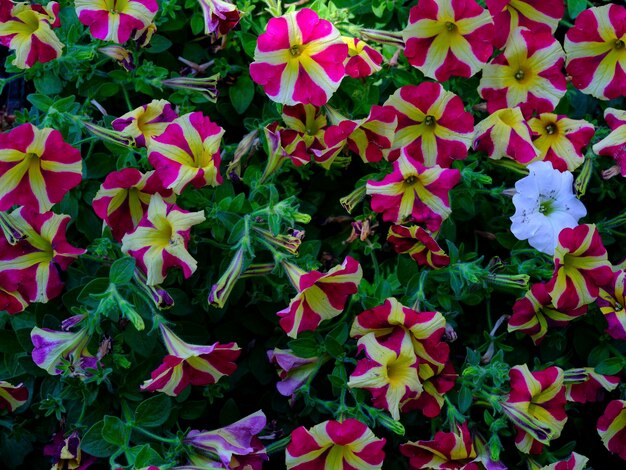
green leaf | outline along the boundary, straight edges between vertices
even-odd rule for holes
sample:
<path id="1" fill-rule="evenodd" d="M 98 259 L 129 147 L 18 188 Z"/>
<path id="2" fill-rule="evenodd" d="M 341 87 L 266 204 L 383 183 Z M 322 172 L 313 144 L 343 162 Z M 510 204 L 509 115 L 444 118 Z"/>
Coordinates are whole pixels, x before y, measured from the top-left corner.
<path id="1" fill-rule="evenodd" d="M 34 83 L 36 90 L 40 93 L 46 95 L 52 95 L 57 94 L 62 92 L 63 88 L 63 81 L 59 77 L 52 73 L 46 73 L 44 76 L 35 78 Z"/>
<path id="2" fill-rule="evenodd" d="M 135 424 L 144 427 L 156 427 L 162 425 L 169 417 L 171 410 L 171 400 L 167 395 L 159 394 L 139 404 L 136 410 L 135 420 Z"/>
<path id="3" fill-rule="evenodd" d="M 133 447 L 130 451 L 136 455 L 134 462 L 134 468 L 145 468 L 149 466 L 156 466 L 164 464 L 165 462 L 159 454 L 147 444 L 141 446 Z"/>
<path id="4" fill-rule="evenodd" d="M 597 365 L 594 369 L 596 373 L 607 375 L 615 375 L 621 372 L 624 365 L 622 359 L 617 357 L 613 357 L 604 360 Z"/>
<path id="5" fill-rule="evenodd" d="M 567 0 L 567 5 L 568 13 L 571 19 L 575 19 L 579 14 L 587 8 L 587 0 Z"/>
<path id="6" fill-rule="evenodd" d="M 115 416 L 105 416 L 103 421 L 102 436 L 104 440 L 119 447 L 126 447 L 128 439 L 128 434 L 125 423 Z"/>
<path id="7" fill-rule="evenodd" d="M 317 342 L 314 338 L 299 338 L 294 340 L 293 340 L 288 343 L 289 348 L 293 351 L 295 355 L 303 358 L 307 358 L 314 357 L 318 355 L 319 346 Z"/>
<path id="8" fill-rule="evenodd" d="M 248 75 L 241 75 L 233 86 L 229 90 L 229 96 L 232 104 L 238 114 L 243 114 L 247 109 L 251 103 L 254 96 L 255 89 L 254 88 L 254 83 Z"/>
<path id="9" fill-rule="evenodd" d="M 462 386 L 459 392 L 458 399 L 459 412 L 465 413 L 470 407 L 472 403 L 472 399 L 473 399 L 471 391 L 469 388 Z"/>
<path id="10" fill-rule="evenodd" d="M 128 283 L 132 279 L 135 268 L 135 259 L 129 256 L 126 256 L 115 261 L 111 266 L 109 276 L 110 282 L 121 285 Z"/>
<path id="11" fill-rule="evenodd" d="M 81 443 L 81 450 L 95 457 L 103 458 L 112 455 L 118 448 L 118 446 L 104 440 L 103 436 L 104 420 L 101 420 L 93 425 L 82 438 Z"/>
<path id="12" fill-rule="evenodd" d="M 45 94 L 31 94 L 27 96 L 27 100 L 32 104 L 38 109 L 43 112 L 47 112 L 49 108 L 53 105 L 54 101 L 50 97 Z"/>
<path id="13" fill-rule="evenodd" d="M 146 49 L 146 52 L 153 54 L 164 52 L 172 46 L 172 42 L 164 36 L 156 34 L 152 37 L 150 41 L 150 47 Z"/>

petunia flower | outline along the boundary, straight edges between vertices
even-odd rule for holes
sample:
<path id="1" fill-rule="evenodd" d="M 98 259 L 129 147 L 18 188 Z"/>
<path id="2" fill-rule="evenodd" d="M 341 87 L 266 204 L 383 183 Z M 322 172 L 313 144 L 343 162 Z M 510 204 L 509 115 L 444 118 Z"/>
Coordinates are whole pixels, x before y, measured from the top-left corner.
<path id="1" fill-rule="evenodd" d="M 538 470 L 583 470 L 587 468 L 588 458 L 582 455 L 575 452 L 572 452 L 569 458 L 565 460 L 559 461 L 549 465 L 543 466 Z"/>
<path id="2" fill-rule="evenodd" d="M 492 54 L 492 37 L 494 33 L 491 15 L 473 0 L 421 0 L 410 10 L 408 26 L 401 32 L 405 44 L 404 53 L 411 65 L 419 69 L 425 76 L 443 82 L 454 76 L 469 78 L 478 72 L 484 65 Z"/>
<path id="3" fill-rule="evenodd" d="M 622 270 L 618 270 L 613 273 L 611 281 L 599 291 L 599 296 L 596 302 L 608 324 L 606 331 L 612 338 L 620 340 L 626 340 L 626 271 Z"/>
<path id="4" fill-rule="evenodd" d="M 564 382 L 566 389 L 566 399 L 571 402 L 582 403 L 601 401 L 604 399 L 605 391 L 609 392 L 615 390 L 620 383 L 620 377 L 616 376 L 599 374 L 591 367 L 564 370 Z"/>
<path id="5" fill-rule="evenodd" d="M 393 171 L 380 181 L 368 181 L 366 188 L 366 193 L 372 196 L 371 206 L 374 211 L 383 214 L 383 220 L 399 224 L 412 221 L 423 224 L 431 231 L 438 231 L 443 221 L 451 214 L 449 202 L 449 191 L 460 181 L 460 171 L 455 169 L 446 169 L 436 166 L 428 168 L 404 154 L 393 163 Z"/>
<path id="6" fill-rule="evenodd" d="M 237 282 L 241 277 L 247 264 L 244 245 L 239 247 L 225 271 L 215 284 L 212 285 L 207 301 L 212 307 L 223 308 Z"/>
<path id="7" fill-rule="evenodd" d="M 132 52 L 119 45 L 110 45 L 98 49 L 98 53 L 99 52 L 114 60 L 122 67 L 128 72 L 135 69 L 134 60 Z"/>
<path id="8" fill-rule="evenodd" d="M 45 328 L 34 327 L 30 335 L 34 348 L 31 354 L 33 362 L 38 366 L 52 375 L 58 375 L 62 373 L 60 367 L 64 361 L 69 361 L 71 364 L 80 366 L 83 368 L 93 368 L 93 359 L 87 348 L 90 337 L 86 329 L 81 329 L 77 332 L 57 331 Z"/>
<path id="9" fill-rule="evenodd" d="M 474 137 L 473 148 L 485 152 L 491 158 L 497 160 L 505 157 L 510 158 L 522 164 L 527 164 L 537 159 L 539 151 L 533 144 L 530 129 L 519 107 L 496 110 L 488 117 L 476 125 Z"/>
<path id="10" fill-rule="evenodd" d="M 28 302 L 18 290 L 20 281 L 20 277 L 18 273 L 11 273 L 10 271 L 5 273 L 0 273 L 0 311 L 4 310 L 13 315 L 23 311 L 28 305 Z M 1 242 L 0 246 L 4 246 Z"/>
<path id="11" fill-rule="evenodd" d="M 339 32 L 329 21 L 319 18 L 316 12 L 307 7 L 296 12 L 292 12 L 277 18 L 270 19 L 265 32 L 259 36 L 254 56 L 254 61 L 250 66 L 250 75 L 255 82 L 263 87 L 265 92 L 272 101 L 288 105 L 300 103 L 318 106 L 324 105 L 338 88 L 345 74 L 344 62 L 348 55 L 348 47 L 343 41 Z"/>
<path id="12" fill-rule="evenodd" d="M 64 141 L 60 132 L 50 128 L 39 129 L 30 123 L 25 123 L 13 129 L 9 132 L 0 134 L 0 210 L 6 210 L 15 205 L 20 205 L 33 208 L 40 212 L 48 211 L 55 203 L 60 202 L 68 191 L 78 185 L 82 178 L 82 162 L 80 152 Z"/>
<path id="13" fill-rule="evenodd" d="M 479 470 L 479 465 L 475 462 L 477 455 L 467 423 L 457 424 L 457 432 L 437 432 L 432 441 L 423 440 L 401 444 L 399 448 L 401 454 L 409 458 L 409 469 L 445 469 L 462 468 L 466 470 Z"/>
<path id="14" fill-rule="evenodd" d="M 605 248 L 595 225 L 584 224 L 573 228 L 564 228 L 559 235 L 558 242 L 554 255 L 555 268 L 552 277 L 546 287 L 555 307 L 560 310 L 574 309 L 591 303 L 599 296 L 599 288 L 611 283 L 613 275 L 611 264 L 607 258 L 607 252 Z"/>
<path id="15" fill-rule="evenodd" d="M 277 313 L 281 318 L 279 322 L 281 327 L 289 337 L 296 338 L 301 331 L 314 331 L 321 322 L 335 317 L 342 313 L 349 296 L 357 292 L 358 286 L 362 278 L 362 269 L 358 261 L 348 256 L 341 265 L 337 265 L 326 273 L 315 271 L 305 272 L 296 266 L 285 261 L 283 265 L 290 281 L 299 293 L 290 302 L 288 307 Z"/>
<path id="16" fill-rule="evenodd" d="M 296 391 L 300 387 L 308 380 L 313 371 L 317 369 L 317 364 L 320 359 L 318 357 L 306 358 L 301 358 L 294 354 L 292 350 L 288 349 L 283 349 L 275 348 L 272 350 L 268 350 L 267 355 L 270 362 L 276 367 L 280 380 L 276 385 L 278 392 L 282 395 L 288 397 L 292 396 Z"/>
<path id="17" fill-rule="evenodd" d="M 387 410 L 395 420 L 399 420 L 401 403 L 420 394 L 423 388 L 418 375 L 418 367 L 419 361 L 413 348 L 410 334 L 400 329 L 396 329 L 380 343 L 375 333 L 368 333 L 359 339 L 358 343 L 359 351 L 365 351 L 366 358 L 359 360 L 355 370 L 350 376 L 347 385 L 352 388 L 361 388 L 369 391 L 372 395 L 372 402 L 375 407 Z"/>
<path id="18" fill-rule="evenodd" d="M 440 371 L 433 369 L 432 364 L 424 363 L 420 364 L 418 373 L 423 389 L 422 393 L 402 403 L 401 408 L 401 413 L 407 413 L 414 410 L 420 410 L 423 415 L 428 418 L 434 418 L 440 414 L 446 400 L 445 394 L 454 388 L 458 375 L 455 371 L 452 364 L 449 360 Z"/>
<path id="19" fill-rule="evenodd" d="M 572 228 L 578 225 L 578 221 L 587 214 L 586 208 L 575 196 L 573 190 L 573 175 L 569 171 L 561 172 L 553 168 L 550 162 L 541 161 L 528 164 L 529 175 L 517 181 L 515 185 L 516 192 L 512 199 L 516 210 L 514 215 L 510 218 L 512 222 L 511 231 L 518 240 L 527 240 L 531 246 L 544 253 L 552 255 L 558 243 L 558 236 L 563 228 Z"/>
<path id="20" fill-rule="evenodd" d="M 89 27 L 91 35 L 97 39 L 123 44 L 128 41 L 135 31 L 142 31 L 151 24 L 158 10 L 157 0 L 75 0 L 76 13 L 80 22 L 84 25 Z"/>
<path id="21" fill-rule="evenodd" d="M 488 112 L 519 106 L 524 116 L 530 117 L 533 113 L 552 112 L 566 92 L 566 81 L 562 71 L 565 60 L 565 56 L 560 44 L 549 32 L 539 32 L 525 28 L 517 28 L 512 34 L 505 50 L 484 67 L 478 89 L 479 95 L 487 101 Z"/>
<path id="22" fill-rule="evenodd" d="M 191 227 L 205 221 L 204 211 L 190 212 L 183 210 L 172 204 L 167 204 L 158 193 L 152 196 L 147 210 L 134 232 L 124 235 L 122 242 L 122 251 L 134 257 L 139 265 L 147 274 L 147 285 L 161 284 L 165 279 L 168 269 L 176 266 L 181 268 L 185 278 L 190 277 L 197 268 L 197 262 L 187 250 Z"/>
<path id="23" fill-rule="evenodd" d="M 217 383 L 223 376 L 231 375 L 237 367 L 234 361 L 239 357 L 240 349 L 235 343 L 222 344 L 218 343 L 208 346 L 190 344 L 185 342 L 175 335 L 173 331 L 163 324 L 158 324 L 168 353 L 163 360 L 163 364 L 153 371 L 150 379 L 145 381 L 141 387 L 142 391 L 160 391 L 171 396 L 178 396 L 189 384 L 199 386 Z"/>
<path id="24" fill-rule="evenodd" d="M 82 451 L 80 447 L 81 442 L 78 432 L 74 431 L 66 438 L 61 430 L 54 437 L 52 442 L 44 447 L 43 451 L 43 455 L 52 457 L 53 463 L 51 470 L 86 470 L 96 462 L 96 458 Z"/>
<path id="25" fill-rule="evenodd" d="M 619 166 L 622 176 L 626 176 L 626 111 L 613 108 L 606 108 L 604 112 L 604 118 L 612 132 L 603 139 L 595 144 L 592 148 L 595 153 L 599 155 L 604 155 L 611 156 Z"/>
<path id="26" fill-rule="evenodd" d="M 515 439 L 515 445 L 522 453 L 537 453 L 541 451 L 542 446 L 559 437 L 567 419 L 565 411 L 565 391 L 563 370 L 554 366 L 549 367 L 542 371 L 530 372 L 526 364 L 512 367 L 509 373 L 511 385 L 511 391 L 508 397 L 501 405 L 505 414 L 517 428 L 517 435 Z"/>
<path id="27" fill-rule="evenodd" d="M 308 154 L 314 149 L 319 149 L 323 147 L 324 136 L 327 126 L 327 118 L 321 108 L 308 104 L 297 104 L 293 106 L 283 106 L 282 113 L 282 119 L 286 126 L 279 129 L 281 144 L 286 151 L 293 149 L 292 154 L 292 159 L 296 165 L 301 162 L 296 161 L 296 157 L 302 158 L 302 149 L 306 149 L 307 157 L 304 157 L 310 160 Z M 304 144 L 302 148 L 300 142 Z"/>
<path id="28" fill-rule="evenodd" d="M 63 289 L 63 283 L 60 277 L 60 272 L 65 271 L 74 260 L 87 250 L 74 247 L 67 242 L 65 231 L 71 217 L 48 212 L 41 214 L 32 209 L 22 207 L 12 212 L 10 217 L 20 229 L 25 237 L 14 245 L 10 245 L 4 237 L 0 237 L 0 278 L 8 278 L 25 301 L 45 303 L 60 294 Z"/>
<path id="29" fill-rule="evenodd" d="M 148 144 L 148 158 L 166 188 L 173 189 L 174 193 L 179 194 L 190 183 L 197 188 L 208 186 L 216 186 L 222 183 L 222 178 L 219 172 L 219 167 L 221 162 L 220 151 L 221 139 L 224 133 L 224 129 L 214 123 L 200 112 L 194 112 L 180 117 L 171 122 L 161 134 L 152 138 Z"/>
<path id="30" fill-rule="evenodd" d="M 154 100 L 149 103 L 133 110 L 112 121 L 111 125 L 115 130 L 120 132 L 124 135 L 134 138 L 137 147 L 146 147 L 153 137 L 160 135 L 164 132 L 170 122 L 174 121 L 178 116 L 172 108 L 170 103 L 165 100 Z"/>
<path id="31" fill-rule="evenodd" d="M 323 422 L 307 429 L 303 426 L 296 428 L 291 435 L 291 440 L 286 450 L 286 468 L 290 470 L 323 469 L 331 469 L 340 468 L 345 469 L 354 468 L 374 470 L 381 469 L 385 455 L 383 448 L 387 439 L 378 439 L 364 423 L 349 417 L 341 422 L 332 420 Z"/>
<path id="32" fill-rule="evenodd" d="M 0 381 L 0 409 L 5 409 L 9 412 L 12 412 L 24 405 L 28 400 L 29 393 L 27 388 L 23 384 L 13 385 L 11 383 L 4 381 Z"/>
<path id="33" fill-rule="evenodd" d="M 495 27 L 493 40 L 494 46 L 501 50 L 511 39 L 513 32 L 519 27 L 525 27 L 532 31 L 546 31 L 553 34 L 564 15 L 565 9 L 563 0 L 486 0 L 487 8 L 492 15 Z"/>
<path id="34" fill-rule="evenodd" d="M 588 145 L 595 132 L 594 126 L 585 120 L 577 120 L 571 119 L 564 115 L 558 115 L 551 113 L 542 113 L 538 117 L 532 118 L 528 122 L 530 128 L 533 132 L 533 144 L 539 151 L 539 159 L 552 163 L 554 168 L 560 171 L 574 171 L 583 163 L 584 159 L 582 152 L 583 148 Z"/>
<path id="35" fill-rule="evenodd" d="M 616 4 L 608 4 L 602 6 L 590 8 L 580 13 L 576 18 L 574 26 L 569 29 L 565 37 L 564 46 L 567 58 L 567 72 L 572 78 L 573 85 L 584 93 L 589 94 L 599 99 L 609 100 L 626 95 L 626 7 Z"/>
<path id="36" fill-rule="evenodd" d="M 199 468 L 215 468 L 234 469 L 242 467 L 254 470 L 260 470 L 263 461 L 269 460 L 263 445 L 257 436 L 264 428 L 266 424 L 266 417 L 261 410 L 247 416 L 236 422 L 229 425 L 213 431 L 203 431 L 193 430 L 188 433 L 183 442 L 193 448 L 206 466 Z M 248 462 L 250 467 L 243 466 L 246 458 L 253 458 L 254 462 Z M 195 456 L 191 456 L 192 462 Z M 215 460 L 216 456 L 220 460 Z"/>
<path id="37" fill-rule="evenodd" d="M 341 38 L 348 47 L 348 56 L 344 62 L 346 74 L 353 78 L 362 78 L 367 77 L 381 70 L 381 66 L 383 59 L 382 55 L 377 51 L 358 38 L 346 37 Z"/>
<path id="38" fill-rule="evenodd" d="M 603 414 L 599 419 L 597 423 L 597 429 L 600 436 L 605 447 L 611 452 L 618 455 L 621 459 L 626 460 L 626 401 L 622 400 L 612 400 L 607 406 Z"/>
<path id="39" fill-rule="evenodd" d="M 100 187 L 92 202 L 94 212 L 111 228 L 114 238 L 120 241 L 125 234 L 133 232 L 137 227 L 146 212 L 152 196 L 158 193 L 169 203 L 173 203 L 175 199 L 171 190 L 164 189 L 162 184 L 155 171 L 150 171 L 145 174 L 134 168 L 125 168 L 121 170 L 109 173 Z"/>
<path id="40" fill-rule="evenodd" d="M 420 227 L 415 225 L 410 227 L 399 225 L 392 225 L 389 229 L 387 240 L 392 246 L 395 252 L 401 254 L 409 254 L 412 259 L 420 266 L 428 266 L 433 269 L 440 269 L 450 264 L 450 258 L 439 245 L 435 239 L 436 233 L 432 234 Z"/>
<path id="41" fill-rule="evenodd" d="M 392 160 L 398 157 L 402 148 L 414 159 L 428 167 L 436 166 L 449 167 L 454 160 L 462 160 L 466 158 L 468 149 L 472 142 L 474 128 L 472 115 L 464 110 L 464 105 L 461 99 L 453 93 L 445 90 L 439 83 L 425 82 L 418 85 L 406 85 L 395 91 L 384 104 L 394 109 L 398 118 L 396 133 L 391 154 Z"/>
<path id="42" fill-rule="evenodd" d="M 229 0 L 199 0 L 203 13 L 205 27 L 204 32 L 205 35 L 214 34 L 218 39 L 225 35 L 239 23 L 240 17 L 240 12 L 236 6 Z"/>
<path id="43" fill-rule="evenodd" d="M 0 43 L 10 49 L 15 51 L 16 56 L 11 63 L 16 67 L 22 69 L 30 68 L 36 63 L 46 63 L 61 56 L 64 45 L 51 29 L 60 27 L 59 11 L 60 7 L 59 2 L 53 1 L 44 6 L 22 2 L 13 4 L 9 2 L 7 8 L 10 9 L 6 18 L 0 18 Z"/>

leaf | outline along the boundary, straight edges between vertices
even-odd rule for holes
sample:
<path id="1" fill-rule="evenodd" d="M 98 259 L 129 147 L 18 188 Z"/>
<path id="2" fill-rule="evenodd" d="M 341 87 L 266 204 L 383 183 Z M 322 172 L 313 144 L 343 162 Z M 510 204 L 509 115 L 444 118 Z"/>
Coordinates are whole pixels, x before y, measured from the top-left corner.
<path id="1" fill-rule="evenodd" d="M 569 16 L 573 20 L 583 11 L 587 8 L 587 0 L 567 0 L 567 7 Z"/>
<path id="2" fill-rule="evenodd" d="M 27 96 L 27 100 L 32 104 L 38 109 L 43 112 L 47 112 L 49 108 L 53 105 L 54 101 L 48 96 L 44 94 L 31 94 Z"/>
<path id="3" fill-rule="evenodd" d="M 81 450 L 88 454 L 101 458 L 107 457 L 113 454 L 118 448 L 118 446 L 104 440 L 103 436 L 104 420 L 101 420 L 93 425 L 82 438 L 81 443 Z"/>
<path id="4" fill-rule="evenodd" d="M 140 403 L 136 410 L 135 423 L 136 424 L 143 427 L 156 427 L 162 425 L 169 417 L 171 410 L 171 400 L 167 395 L 159 394 Z"/>
<path id="5" fill-rule="evenodd" d="M 115 416 L 105 416 L 103 421 L 102 434 L 104 440 L 119 447 L 126 447 L 128 439 L 128 434 L 125 423 Z"/>
<path id="6" fill-rule="evenodd" d="M 172 42 L 164 36 L 156 34 L 152 37 L 150 41 L 150 47 L 146 49 L 146 52 L 153 54 L 164 52 L 172 46 Z"/>
<path id="7" fill-rule="evenodd" d="M 132 279 L 135 268 L 135 258 L 128 256 L 126 256 L 115 261 L 111 266 L 109 276 L 110 282 L 120 285 L 128 283 Z"/>
<path id="8" fill-rule="evenodd" d="M 318 343 L 312 338 L 300 338 L 293 340 L 288 343 L 289 348 L 293 351 L 296 356 L 304 358 L 308 358 L 317 356 L 319 347 Z"/>
<path id="9" fill-rule="evenodd" d="M 615 375 L 620 373 L 624 365 L 622 358 L 613 357 L 604 360 L 595 366 L 594 372 L 605 375 Z"/>
<path id="10" fill-rule="evenodd" d="M 248 75 L 241 75 L 233 86 L 229 88 L 229 96 L 232 104 L 238 114 L 243 114 L 247 109 L 251 103 L 254 96 L 255 89 L 254 88 L 254 83 Z"/>
<path id="11" fill-rule="evenodd" d="M 469 388 L 462 386 L 459 392 L 458 399 L 459 412 L 465 413 L 470 407 L 472 403 L 472 399 L 473 399 L 471 391 Z"/>

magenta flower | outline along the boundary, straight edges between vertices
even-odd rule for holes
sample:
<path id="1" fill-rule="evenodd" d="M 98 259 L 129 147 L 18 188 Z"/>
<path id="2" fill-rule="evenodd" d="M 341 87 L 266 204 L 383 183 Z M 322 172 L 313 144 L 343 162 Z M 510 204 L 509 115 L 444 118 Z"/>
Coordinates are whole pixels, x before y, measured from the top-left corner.
<path id="1" fill-rule="evenodd" d="M 62 470 L 66 469 L 77 470 L 86 470 L 96 462 L 96 458 L 83 452 L 80 447 L 80 439 L 77 431 L 74 431 L 65 439 L 63 432 L 58 432 L 54 437 L 52 442 L 44 447 L 43 452 L 44 455 L 52 457 L 53 463 L 51 470 Z"/>
<path id="2" fill-rule="evenodd" d="M 13 412 L 27 402 L 29 394 L 27 389 L 22 383 L 15 386 L 5 381 L 0 381 L 0 409 L 5 409 L 10 412 Z"/>
<path id="3" fill-rule="evenodd" d="M 363 41 L 356 38 L 346 37 L 341 38 L 348 46 L 348 56 L 345 61 L 346 74 L 353 78 L 360 78 L 369 76 L 381 70 L 381 66 L 383 59 L 382 55 Z"/>
<path id="4" fill-rule="evenodd" d="M 240 13 L 236 6 L 229 0 L 198 0 L 203 11 L 205 27 L 204 31 L 204 35 L 215 34 L 217 39 L 225 35 L 239 23 L 240 17 Z"/>
<path id="5" fill-rule="evenodd" d="M 125 136 L 132 137 L 138 147 L 144 147 L 151 141 L 152 137 L 158 136 L 164 132 L 170 122 L 174 121 L 178 116 L 172 108 L 170 103 L 165 100 L 153 100 L 153 101 L 129 112 L 114 120 L 111 124 L 114 130 L 121 132 Z"/>

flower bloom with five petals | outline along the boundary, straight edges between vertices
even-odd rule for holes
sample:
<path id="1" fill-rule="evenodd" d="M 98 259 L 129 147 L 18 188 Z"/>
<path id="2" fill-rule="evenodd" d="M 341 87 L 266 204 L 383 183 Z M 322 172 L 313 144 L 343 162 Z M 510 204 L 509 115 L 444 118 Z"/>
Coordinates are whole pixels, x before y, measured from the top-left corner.
<path id="1" fill-rule="evenodd" d="M 145 174 L 134 168 L 125 168 L 121 170 L 109 173 L 100 187 L 93 200 L 92 205 L 95 213 L 111 228 L 114 238 L 120 241 L 125 234 L 133 232 L 143 217 L 149 205 L 152 195 L 158 193 L 169 203 L 176 201 L 171 190 L 164 189 L 162 184 L 155 171 L 150 171 Z"/>
<path id="2" fill-rule="evenodd" d="M 412 259 L 420 266 L 428 266 L 433 269 L 440 269 L 450 264 L 450 258 L 439 245 L 435 239 L 436 234 L 432 234 L 418 226 L 412 226 L 408 227 L 400 225 L 392 225 L 389 230 L 387 240 L 393 247 L 397 254 L 409 254 Z"/>
<path id="3" fill-rule="evenodd" d="M 353 78 L 360 78 L 367 77 L 381 70 L 381 66 L 383 59 L 382 55 L 377 51 L 358 38 L 346 37 L 341 38 L 348 46 L 348 56 L 344 62 L 346 74 Z"/>
<path id="4" fill-rule="evenodd" d="M 82 159 L 79 151 L 64 141 L 60 132 L 50 128 L 39 129 L 30 123 L 25 123 L 13 129 L 9 132 L 0 134 L 0 210 L 6 210 L 15 205 L 20 205 L 33 208 L 40 212 L 48 211 L 55 203 L 60 202 L 68 191 L 78 185 L 82 178 Z"/>
<path id="5" fill-rule="evenodd" d="M 164 358 L 162 365 L 152 372 L 151 379 L 145 381 L 140 390 L 159 391 L 171 396 L 178 396 L 189 384 L 201 386 L 217 383 L 223 376 L 231 375 L 237 367 L 234 361 L 239 357 L 240 349 L 235 343 L 222 344 L 218 343 L 209 346 L 190 344 L 183 341 L 166 326 L 160 323 L 159 327 L 168 353 Z"/>
<path id="6" fill-rule="evenodd" d="M 493 23 L 490 14 L 473 0 L 419 0 L 417 5 L 410 10 L 409 23 L 402 33 L 405 46 L 404 53 L 411 65 L 417 68 L 427 77 L 441 81 L 445 81 L 454 76 L 469 78 L 480 70 L 492 54 Z"/>
<path id="7" fill-rule="evenodd" d="M 626 271 L 622 270 L 614 271 L 611 281 L 599 291 L 599 296 L 596 302 L 608 324 L 607 332 L 612 338 L 620 340 L 626 340 Z"/>
<path id="8" fill-rule="evenodd" d="M 484 67 L 478 89 L 479 95 L 487 101 L 488 112 L 519 106 L 524 116 L 528 117 L 535 113 L 552 112 L 566 92 L 566 80 L 562 72 L 565 56 L 559 42 L 547 31 L 539 32 L 519 27 L 512 34 L 511 38 L 504 51 Z"/>
<path id="9" fill-rule="evenodd" d="M 54 1 L 50 2 L 45 6 L 23 2 L 14 4 L 7 1 L 8 18 L 0 18 L 0 43 L 15 51 L 16 56 L 12 63 L 16 67 L 23 69 L 31 68 L 36 62 L 45 63 L 60 57 L 64 46 L 52 30 L 61 25 L 58 15 L 60 8 L 59 2 Z"/>
<path id="10" fill-rule="evenodd" d="M 381 469 L 385 455 L 383 450 L 386 440 L 377 438 L 365 424 L 352 418 L 340 422 L 332 420 L 318 424 L 307 430 L 303 425 L 297 428 L 291 433 L 291 440 L 286 450 L 286 466 L 288 470 L 298 470 L 317 469 L 321 470 L 350 469 L 362 469 L 377 470 Z"/>
<path id="11" fill-rule="evenodd" d="M 194 112 L 180 117 L 171 122 L 161 134 L 152 138 L 148 146 L 148 158 L 166 188 L 171 189 L 178 195 L 190 183 L 197 188 L 209 185 L 214 186 L 221 184 L 222 180 L 219 170 L 221 160 L 220 155 L 220 145 L 224 130 L 200 112 Z"/>
<path id="12" fill-rule="evenodd" d="M 151 286 L 163 283 L 170 267 L 181 267 L 185 278 L 190 277 L 197 268 L 197 262 L 187 250 L 191 227 L 201 223 L 205 220 L 204 211 L 190 212 L 181 209 L 175 205 L 166 203 L 157 192 L 151 198 L 147 211 L 134 231 L 124 236 L 122 240 L 122 251 L 134 257 L 138 264 L 147 275 L 147 284 Z"/>
<path id="13" fill-rule="evenodd" d="M 338 88 L 345 75 L 344 62 L 348 55 L 348 47 L 343 41 L 340 33 L 329 21 L 319 18 L 315 11 L 305 8 L 296 12 L 292 12 L 280 17 L 270 19 L 265 33 L 261 34 L 258 39 L 253 62 L 250 66 L 250 74 L 253 80 L 264 88 L 265 92 L 272 101 L 288 105 L 300 103 L 318 106 L 324 105 Z"/>
<path id="14" fill-rule="evenodd" d="M 31 338 L 34 348 L 31 354 L 33 362 L 38 366 L 52 375 L 58 375 L 62 373 L 60 368 L 64 361 L 68 361 L 72 364 L 91 368 L 95 367 L 95 360 L 88 351 L 87 347 L 90 337 L 86 329 L 82 329 L 76 332 L 62 331 L 57 331 L 46 328 L 35 327 L 31 332 Z"/>
<path id="15" fill-rule="evenodd" d="M 616 454 L 625 461 L 626 459 L 626 401 L 622 400 L 612 400 L 607 406 L 604 413 L 599 419 L 597 423 L 597 429 L 604 445 L 609 451 Z"/>
<path id="16" fill-rule="evenodd" d="M 122 133 L 123 135 L 134 138 L 135 142 L 138 147 L 144 147 L 152 140 L 150 139 L 163 133 L 170 122 L 174 121 L 178 116 L 172 108 L 170 103 L 165 100 L 154 100 L 145 105 L 139 107 L 127 113 L 112 121 L 111 125 L 113 129 Z"/>
<path id="17" fill-rule="evenodd" d="M 392 159 L 397 158 L 403 148 L 413 158 L 428 167 L 437 165 L 449 168 L 453 160 L 461 160 L 466 158 L 468 149 L 472 142 L 474 123 L 472 115 L 464 110 L 464 105 L 461 99 L 453 93 L 445 90 L 439 83 L 425 82 L 418 85 L 407 85 L 400 88 L 385 102 L 385 106 L 389 106 L 396 112 L 398 119 L 395 137 L 391 154 Z"/>
<path id="18" fill-rule="evenodd" d="M 613 391 L 620 383 L 620 376 L 605 375 L 598 373 L 591 367 L 564 370 L 564 381 L 566 388 L 566 399 L 571 402 L 582 403 L 602 401 L 605 395 L 605 391 Z"/>
<path id="19" fill-rule="evenodd" d="M 240 12 L 234 4 L 229 0 L 199 0 L 203 13 L 205 26 L 204 31 L 204 35 L 214 34 L 218 39 L 225 35 L 239 23 L 240 17 Z"/>
<path id="20" fill-rule="evenodd" d="M 533 133 L 533 144 L 539 151 L 539 158 L 552 164 L 554 168 L 560 171 L 574 171 L 585 161 L 581 150 L 588 145 L 595 132 L 594 126 L 585 120 L 577 120 L 571 119 L 564 115 L 559 115 L 551 113 L 543 113 L 536 117 L 531 118 L 528 122 L 529 126 Z"/>
<path id="21" fill-rule="evenodd" d="M 0 409 L 5 409 L 10 412 L 14 411 L 28 401 L 28 390 L 22 383 L 15 386 L 5 381 L 0 381 Z"/>
<path id="22" fill-rule="evenodd" d="M 515 444 L 520 451 L 526 453 L 539 453 L 544 445 L 559 437 L 567 419 L 565 408 L 566 401 L 563 370 L 555 366 L 549 367 L 541 371 L 531 372 L 525 364 L 511 368 L 509 374 L 511 385 L 511 392 L 502 406 L 504 412 L 518 429 Z"/>
<path id="23" fill-rule="evenodd" d="M 294 338 L 302 331 L 314 331 L 321 322 L 338 316 L 343 310 L 349 296 L 357 292 L 358 286 L 362 278 L 362 269 L 358 261 L 348 256 L 341 265 L 336 266 L 326 273 L 315 271 L 305 272 L 291 263 L 283 262 L 284 267 L 290 281 L 299 293 L 291 301 L 287 308 L 277 313 L 281 318 L 279 323 L 288 336 Z"/>
<path id="24" fill-rule="evenodd" d="M 151 24 L 158 10 L 157 0 L 75 0 L 76 13 L 80 22 L 84 25 L 89 27 L 91 35 L 97 39 L 123 44 L 128 41 L 135 31 L 142 31 Z"/>
<path id="25" fill-rule="evenodd" d="M 405 153 L 393 163 L 393 171 L 380 181 L 368 181 L 366 187 L 366 194 L 372 195 L 371 206 L 374 211 L 383 214 L 383 220 L 399 224 L 411 221 L 423 224 L 431 231 L 438 231 L 443 221 L 451 214 L 449 199 L 449 191 L 460 181 L 460 172 L 456 169 L 447 169 L 436 166 L 428 168 L 421 163 L 409 157 Z"/>
<path id="26" fill-rule="evenodd" d="M 604 118 L 612 132 L 603 139 L 595 144 L 592 148 L 595 153 L 599 155 L 604 155 L 611 156 L 619 166 L 622 176 L 626 176 L 626 111 L 613 108 L 606 108 L 604 112 Z"/>
<path id="27" fill-rule="evenodd" d="M 599 99 L 609 100 L 626 95 L 626 7 L 616 4 L 609 4 L 598 7 L 589 8 L 577 16 L 573 27 L 567 32 L 564 43 L 567 59 L 566 71 L 572 78 L 573 85 L 584 93 L 589 94 Z"/>

